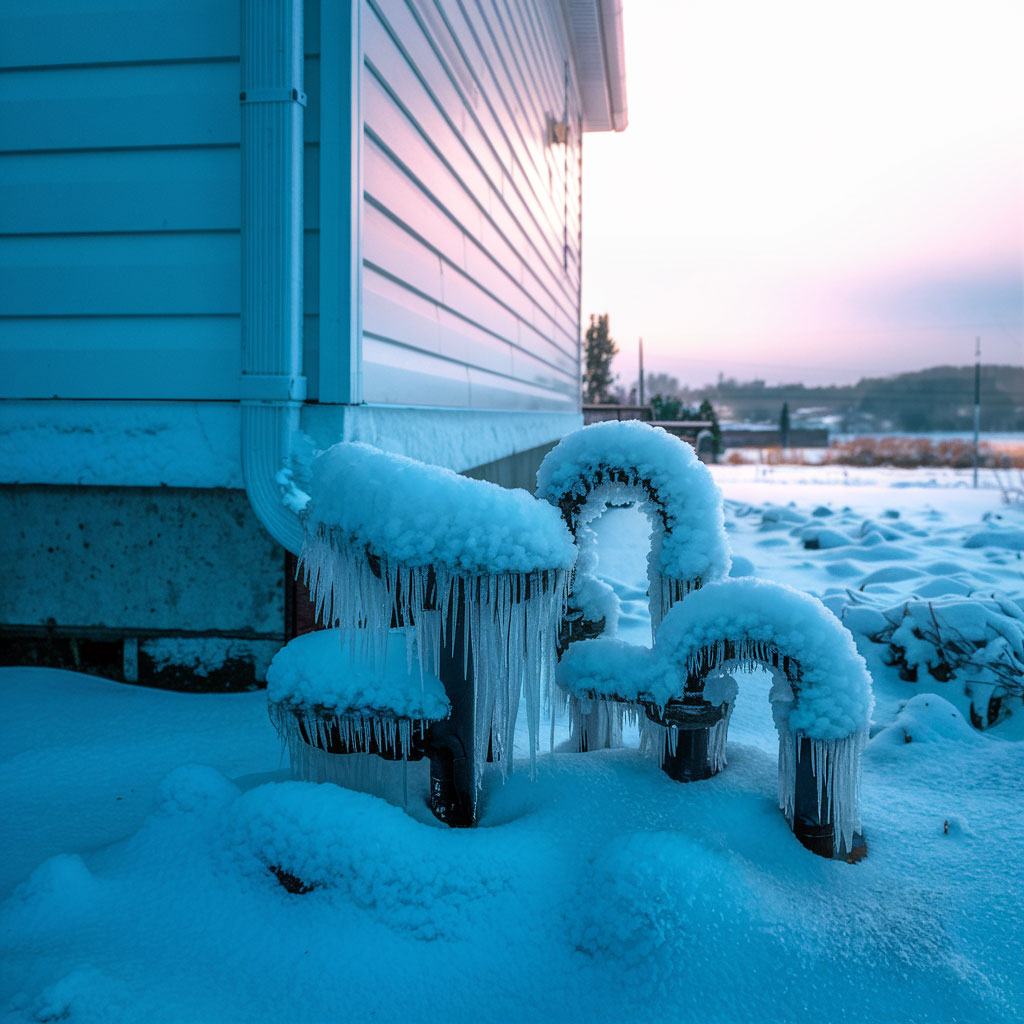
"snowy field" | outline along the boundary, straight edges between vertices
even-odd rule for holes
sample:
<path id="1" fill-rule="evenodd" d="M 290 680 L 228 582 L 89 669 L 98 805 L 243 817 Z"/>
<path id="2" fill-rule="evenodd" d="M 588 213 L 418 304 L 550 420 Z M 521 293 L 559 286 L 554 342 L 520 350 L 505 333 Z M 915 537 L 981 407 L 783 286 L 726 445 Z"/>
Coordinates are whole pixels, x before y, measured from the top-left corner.
<path id="1" fill-rule="evenodd" d="M 702 783 L 676 784 L 632 748 L 579 754 L 559 752 L 566 722 L 543 723 L 556 751 L 539 757 L 536 782 L 525 769 L 485 778 L 479 829 L 445 830 L 414 795 L 407 812 L 361 793 L 285 782 L 263 694 L 187 695 L 147 690 L 56 670 L 0 669 L 3 716 L 0 795 L 5 814 L 0 863 L 0 1009 L 9 1021 L 121 1022 L 486 1021 L 753 1022 L 836 1020 L 871 1022 L 1024 1022 L 1024 707 L 984 734 L 968 725 L 964 679 L 902 681 L 879 644 L 856 635 L 874 678 L 876 709 L 864 762 L 862 810 L 869 855 L 856 866 L 815 857 L 799 846 L 776 805 L 777 743 L 763 673 L 742 675 L 724 772 Z M 1024 600 L 1024 510 L 1003 506 L 992 480 L 972 491 L 969 472 L 857 470 L 834 467 L 716 466 L 737 571 L 805 589 L 861 623 L 914 597 L 962 612 L 966 596 Z M 600 522 L 600 570 L 622 599 L 621 636 L 650 643 L 645 601 L 646 527 L 632 510 L 611 510 Z M 265 868 L 268 857 L 292 866 L 314 890 L 291 896 Z M 410 793 L 425 793 L 424 762 L 410 767 Z"/>

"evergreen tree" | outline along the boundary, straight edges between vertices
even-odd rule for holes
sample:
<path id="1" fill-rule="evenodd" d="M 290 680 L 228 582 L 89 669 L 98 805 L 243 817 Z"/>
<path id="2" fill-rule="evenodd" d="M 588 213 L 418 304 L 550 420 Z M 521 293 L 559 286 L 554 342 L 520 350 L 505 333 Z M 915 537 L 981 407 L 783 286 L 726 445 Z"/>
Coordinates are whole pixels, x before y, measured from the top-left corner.
<path id="1" fill-rule="evenodd" d="M 788 406 L 788 402 L 784 401 L 780 415 L 779 426 L 781 438 L 781 443 L 783 448 L 789 448 L 790 416 Z"/>
<path id="2" fill-rule="evenodd" d="M 590 314 L 590 323 L 585 336 L 585 371 L 583 377 L 583 401 L 588 404 L 607 402 L 611 400 L 610 389 L 614 379 L 611 370 L 612 359 L 618 353 L 618 349 L 609 332 L 609 318 L 607 314 L 598 316 Z"/>

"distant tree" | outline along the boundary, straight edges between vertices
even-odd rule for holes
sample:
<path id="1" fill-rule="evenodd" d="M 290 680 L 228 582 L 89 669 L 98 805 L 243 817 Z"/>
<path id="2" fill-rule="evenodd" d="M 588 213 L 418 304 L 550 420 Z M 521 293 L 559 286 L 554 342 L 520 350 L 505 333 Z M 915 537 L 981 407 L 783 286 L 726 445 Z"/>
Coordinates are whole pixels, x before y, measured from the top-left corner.
<path id="1" fill-rule="evenodd" d="M 716 460 L 723 450 L 722 433 L 719 421 L 715 410 L 711 402 L 706 397 L 701 403 L 697 413 L 697 419 L 711 422 L 712 452 L 713 456 Z"/>
<path id="2" fill-rule="evenodd" d="M 611 399 L 610 390 L 613 383 L 611 363 L 618 349 L 609 332 L 609 318 L 607 314 L 598 315 L 590 314 L 590 323 L 585 336 L 585 371 L 583 377 L 583 402 L 588 403 L 608 403 Z"/>
<path id="3" fill-rule="evenodd" d="M 789 448 L 790 416 L 788 406 L 788 402 L 784 402 L 781 411 L 779 422 L 779 426 L 781 438 L 781 443 L 783 448 Z"/>
<path id="4" fill-rule="evenodd" d="M 680 399 L 676 397 L 666 396 L 659 393 L 650 398 L 649 404 L 652 411 L 652 419 L 656 421 L 677 421 L 683 418 L 688 411 L 683 408 Z"/>

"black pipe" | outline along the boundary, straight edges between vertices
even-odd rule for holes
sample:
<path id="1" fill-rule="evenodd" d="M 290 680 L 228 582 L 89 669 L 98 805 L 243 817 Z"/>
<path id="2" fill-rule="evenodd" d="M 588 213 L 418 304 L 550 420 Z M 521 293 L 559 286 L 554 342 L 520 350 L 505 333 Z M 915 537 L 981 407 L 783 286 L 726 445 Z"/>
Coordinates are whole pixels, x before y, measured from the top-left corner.
<path id="1" fill-rule="evenodd" d="M 804 847 L 821 857 L 843 859 L 853 863 L 861 859 L 867 854 L 867 845 L 861 832 L 854 832 L 849 848 L 843 838 L 836 845 L 835 838 L 834 813 L 829 792 L 822 790 L 819 810 L 818 781 L 813 769 L 811 740 L 802 736 L 799 741 L 792 825 L 794 834 Z"/>
<path id="2" fill-rule="evenodd" d="M 438 819 L 453 827 L 473 827 L 476 823 L 476 795 L 474 755 L 475 719 L 476 702 L 472 650 L 465 645 L 470 638 L 464 599 L 466 581 L 460 580 L 453 591 L 448 613 L 446 637 L 441 644 L 439 674 L 451 706 L 450 718 L 432 725 L 428 731 L 428 750 L 431 763 L 430 808 Z"/>
<path id="3" fill-rule="evenodd" d="M 675 753 L 671 748 L 670 738 L 672 726 L 666 732 L 662 763 L 662 770 L 674 780 L 682 782 L 697 781 L 709 778 L 715 774 L 709 760 L 709 727 L 676 730 Z"/>

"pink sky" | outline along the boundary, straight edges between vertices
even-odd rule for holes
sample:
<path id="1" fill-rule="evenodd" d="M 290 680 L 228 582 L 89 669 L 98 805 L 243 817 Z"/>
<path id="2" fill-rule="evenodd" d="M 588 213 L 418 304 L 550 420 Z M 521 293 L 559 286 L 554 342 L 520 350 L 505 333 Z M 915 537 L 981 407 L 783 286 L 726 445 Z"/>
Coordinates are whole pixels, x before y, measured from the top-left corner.
<path id="1" fill-rule="evenodd" d="M 637 337 L 644 337 L 645 366 L 697 385 L 725 375 L 774 381 L 841 382 L 930 365 L 971 362 L 978 334 L 985 362 L 1024 363 L 1024 81 L 1024 0 L 865 0 L 855 5 L 783 0 L 624 0 L 630 128 L 620 134 L 589 134 L 584 141 L 584 314 L 606 311 L 622 354 L 615 368 L 627 386 L 636 380 Z"/>

